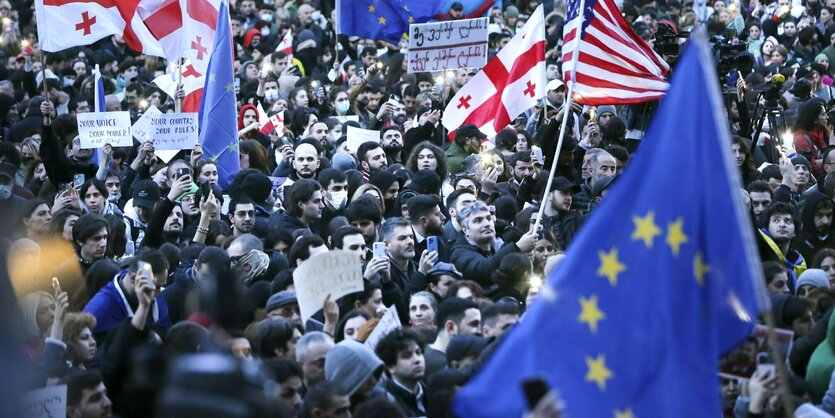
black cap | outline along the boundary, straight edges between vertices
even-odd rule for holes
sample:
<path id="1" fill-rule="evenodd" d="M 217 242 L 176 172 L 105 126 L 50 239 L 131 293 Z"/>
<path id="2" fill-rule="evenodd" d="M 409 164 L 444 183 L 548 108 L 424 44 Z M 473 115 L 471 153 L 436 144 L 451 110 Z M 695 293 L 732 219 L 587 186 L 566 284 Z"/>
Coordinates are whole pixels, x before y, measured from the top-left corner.
<path id="1" fill-rule="evenodd" d="M 15 166 L 10 163 L 4 162 L 0 162 L 0 176 L 4 176 L 10 178 L 10 179 L 14 179 L 16 174 L 16 170 Z"/>
<path id="2" fill-rule="evenodd" d="M 160 200 L 161 192 L 159 186 L 152 180 L 143 180 L 135 184 L 132 197 L 133 199 L 133 205 L 136 207 L 140 207 L 149 209 L 153 209 L 156 203 Z"/>
<path id="3" fill-rule="evenodd" d="M 475 137 L 479 139 L 484 139 L 488 137 L 479 130 L 477 126 L 473 124 L 464 124 L 459 127 L 456 132 L 456 136 L 467 137 Z"/>
<path id="4" fill-rule="evenodd" d="M 572 194 L 579 193 L 581 189 L 580 186 L 572 182 L 568 179 L 562 176 L 559 176 L 554 178 L 552 186 L 552 190 L 557 190 L 563 192 L 571 192 Z"/>
<path id="5" fill-rule="evenodd" d="M 484 337 L 468 334 L 458 334 L 451 339 L 446 351 L 446 356 L 449 365 L 453 361 L 460 361 L 469 356 L 479 356 L 489 342 L 489 339 Z"/>

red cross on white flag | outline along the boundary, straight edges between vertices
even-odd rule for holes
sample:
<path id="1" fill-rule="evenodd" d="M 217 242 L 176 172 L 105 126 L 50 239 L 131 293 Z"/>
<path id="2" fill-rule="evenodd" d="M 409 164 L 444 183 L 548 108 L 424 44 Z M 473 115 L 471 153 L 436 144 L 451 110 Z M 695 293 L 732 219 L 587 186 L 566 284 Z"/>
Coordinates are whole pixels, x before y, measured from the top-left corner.
<path id="1" fill-rule="evenodd" d="M 545 94 L 545 55 L 546 45 L 543 7 L 540 5 L 524 26 L 487 65 L 456 93 L 445 110 L 442 122 L 444 126 L 452 132 L 463 124 L 474 124 L 489 137 L 494 136 L 520 114 L 536 105 L 538 99 L 543 98 Z"/>
<path id="2" fill-rule="evenodd" d="M 206 75 L 197 69 L 190 60 L 186 60 L 181 69 L 182 75 L 181 80 L 183 89 L 185 93 L 182 109 L 183 112 L 199 112 Z M 177 83 L 178 79 L 177 74 L 177 67 L 176 63 L 170 63 L 166 73 L 154 79 L 153 83 L 171 97 L 175 98 Z"/>
<path id="3" fill-rule="evenodd" d="M 41 49 L 48 52 L 55 52 L 76 46 L 87 46 L 107 36 L 118 35 L 122 37 L 129 48 L 145 54 L 165 57 L 163 49 L 153 34 L 152 26 L 142 15 L 153 16 L 159 9 L 155 3 L 163 0 L 35 0 L 35 7 L 38 23 L 38 37 Z M 179 18 L 171 24 L 181 26 Z M 163 21 L 167 23 L 173 21 L 167 17 Z"/>
<path id="4" fill-rule="evenodd" d="M 257 106 L 260 128 L 260 132 L 265 135 L 271 135 L 275 131 L 280 135 L 284 133 L 285 129 L 284 118 L 284 112 L 282 111 L 270 116 L 268 116 L 260 102 L 258 102 Z"/>

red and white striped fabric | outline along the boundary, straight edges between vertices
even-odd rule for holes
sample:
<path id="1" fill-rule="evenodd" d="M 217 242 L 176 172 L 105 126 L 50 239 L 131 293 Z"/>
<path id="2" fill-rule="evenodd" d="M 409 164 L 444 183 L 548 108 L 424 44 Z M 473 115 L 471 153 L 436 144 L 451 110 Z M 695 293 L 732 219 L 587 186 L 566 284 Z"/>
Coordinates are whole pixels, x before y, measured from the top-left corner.
<path id="1" fill-rule="evenodd" d="M 185 95 L 182 107 L 182 112 L 199 112 L 200 108 L 205 81 L 205 73 L 200 71 L 192 64 L 190 60 L 186 60 L 181 68 L 182 74 L 182 82 Z M 175 63 L 169 64 L 168 72 L 152 80 L 158 87 L 171 97 L 175 98 L 177 86 L 177 67 Z"/>
<path id="2" fill-rule="evenodd" d="M 140 7 L 141 0 L 36 0 L 35 4 L 38 23 L 38 37 L 41 49 L 48 52 L 55 52 L 76 46 L 88 45 L 110 35 L 118 35 L 123 37 L 128 47 L 144 54 L 165 57 L 161 46 L 137 12 Z"/>
<path id="3" fill-rule="evenodd" d="M 292 47 L 293 41 L 292 31 L 288 30 L 287 32 L 275 49 L 275 52 L 282 52 L 285 54 L 291 59 L 293 58 L 293 51 Z"/>
<path id="4" fill-rule="evenodd" d="M 579 0 L 568 0 L 566 23 L 563 34 L 562 65 L 564 81 L 569 82 L 572 76 L 576 77 L 572 98 L 580 104 L 597 105 L 631 104 L 655 100 L 663 96 L 669 86 L 666 77 L 670 69 L 668 64 L 644 41 L 631 29 L 613 0 L 585 0 L 584 10 L 580 11 Z M 575 51 L 579 53 L 575 69 L 573 59 Z"/>
<path id="5" fill-rule="evenodd" d="M 268 116 L 261 103 L 258 101 L 257 108 L 260 128 L 260 132 L 265 135 L 271 135 L 274 130 L 280 135 L 283 134 L 285 129 L 284 118 L 284 111 L 278 113 L 272 116 Z"/>
<path id="6" fill-rule="evenodd" d="M 541 4 L 523 27 L 489 63 L 458 91 L 444 111 L 442 122 L 445 127 L 451 131 L 450 138 L 454 136 L 453 131 L 463 124 L 474 124 L 489 137 L 494 136 L 520 114 L 536 105 L 537 100 L 545 96 L 546 79 L 545 74 L 545 28 L 543 8 Z"/>

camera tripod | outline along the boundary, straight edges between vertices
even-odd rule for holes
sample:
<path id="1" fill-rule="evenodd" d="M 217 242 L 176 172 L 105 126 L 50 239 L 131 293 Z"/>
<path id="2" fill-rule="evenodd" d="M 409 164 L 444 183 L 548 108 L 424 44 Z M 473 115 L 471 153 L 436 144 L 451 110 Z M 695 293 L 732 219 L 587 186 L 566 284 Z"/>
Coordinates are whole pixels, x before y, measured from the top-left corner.
<path id="1" fill-rule="evenodd" d="M 772 138 L 769 142 L 770 146 L 761 148 L 766 157 L 767 161 L 775 164 L 779 163 L 781 155 L 778 149 L 777 145 L 783 145 L 783 140 L 782 136 L 788 131 L 785 116 L 782 109 L 779 104 L 778 99 L 767 91 L 758 95 L 752 121 L 752 126 L 756 126 L 752 140 L 752 151 L 756 145 L 760 134 L 763 130 L 763 126 L 766 119 L 768 120 L 768 130 Z M 759 109 L 759 97 L 766 97 L 765 103 L 762 109 L 762 113 L 758 115 Z M 779 86 L 777 92 L 779 95 Z"/>

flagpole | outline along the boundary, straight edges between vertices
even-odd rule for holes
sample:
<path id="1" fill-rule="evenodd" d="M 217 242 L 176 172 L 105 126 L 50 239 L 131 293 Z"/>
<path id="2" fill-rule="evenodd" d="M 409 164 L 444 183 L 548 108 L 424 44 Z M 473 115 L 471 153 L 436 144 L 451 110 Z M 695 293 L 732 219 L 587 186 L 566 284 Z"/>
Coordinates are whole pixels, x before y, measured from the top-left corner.
<path id="1" fill-rule="evenodd" d="M 571 106 L 573 99 L 573 92 L 576 81 L 576 71 L 578 59 L 580 53 L 579 48 L 582 35 L 582 25 L 584 17 L 583 11 L 585 6 L 585 0 L 580 0 L 578 14 L 579 23 L 575 40 L 576 46 L 573 51 L 572 59 L 571 76 L 568 84 L 567 93 L 567 97 L 563 108 L 561 126 L 557 146 L 553 158 L 546 187 L 543 192 L 537 217 L 533 231 L 538 231 L 543 217 L 545 208 L 550 200 L 550 193 L 557 166 L 567 127 L 567 121 L 571 114 Z M 547 90 L 545 100 L 547 101 Z"/>
<path id="2" fill-rule="evenodd" d="M 40 59 L 42 67 L 41 69 L 42 79 L 42 84 L 44 99 L 48 101 L 48 90 L 46 82 L 46 70 L 45 57 L 46 51 L 41 50 Z M 51 115 L 43 115 L 44 119 L 44 125 L 51 125 L 52 120 Z"/>
<path id="3" fill-rule="evenodd" d="M 175 92 L 175 113 L 182 113 L 182 101 L 179 97 L 178 91 L 182 88 L 182 67 L 183 59 L 178 57 L 177 73 L 178 75 L 177 80 L 177 84 Z"/>

